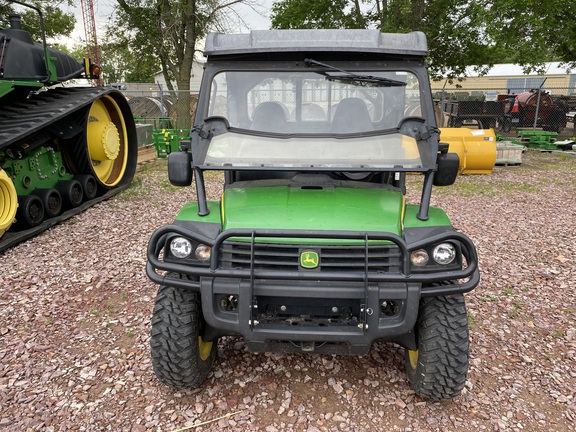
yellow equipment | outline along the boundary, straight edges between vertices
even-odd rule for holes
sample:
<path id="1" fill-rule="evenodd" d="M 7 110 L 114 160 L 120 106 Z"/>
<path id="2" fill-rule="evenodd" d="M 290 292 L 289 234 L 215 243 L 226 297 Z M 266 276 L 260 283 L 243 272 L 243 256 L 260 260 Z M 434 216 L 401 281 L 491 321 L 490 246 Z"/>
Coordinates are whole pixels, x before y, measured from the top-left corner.
<path id="1" fill-rule="evenodd" d="M 458 154 L 460 159 L 459 174 L 491 174 L 495 165 L 497 153 L 496 137 L 493 129 L 446 128 L 440 128 L 440 141 L 449 144 L 449 151 Z"/>
<path id="2" fill-rule="evenodd" d="M 17 197 L 17 193 L 12 181 L 5 171 L 0 168 L 0 237 L 7 231 L 14 221 L 18 204 Z"/>

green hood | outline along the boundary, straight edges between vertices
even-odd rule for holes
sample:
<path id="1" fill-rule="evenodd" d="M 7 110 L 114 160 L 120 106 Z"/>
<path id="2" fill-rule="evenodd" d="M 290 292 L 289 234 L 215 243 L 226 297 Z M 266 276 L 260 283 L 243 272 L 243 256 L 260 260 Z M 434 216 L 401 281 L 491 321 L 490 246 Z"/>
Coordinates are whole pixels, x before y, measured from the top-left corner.
<path id="1" fill-rule="evenodd" d="M 266 187 L 234 188 L 226 189 L 223 196 L 223 230 L 242 228 L 257 229 L 313 230 L 369 231 L 386 232 L 401 235 L 401 224 L 404 202 L 402 194 L 398 191 L 375 189 L 364 189 L 340 187 L 325 189 L 306 189 L 283 186 L 270 186 Z"/>

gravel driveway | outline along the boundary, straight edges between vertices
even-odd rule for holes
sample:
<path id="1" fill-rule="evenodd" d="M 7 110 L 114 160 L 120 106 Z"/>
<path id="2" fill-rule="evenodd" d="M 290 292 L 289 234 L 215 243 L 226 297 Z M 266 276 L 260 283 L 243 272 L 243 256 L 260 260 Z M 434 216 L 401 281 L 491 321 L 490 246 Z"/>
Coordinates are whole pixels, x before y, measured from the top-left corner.
<path id="1" fill-rule="evenodd" d="M 194 188 L 176 189 L 168 184 L 164 160 L 142 165 L 132 187 L 113 198 L 0 255 L 0 430 L 15 431 L 149 431 L 246 431 L 471 431 L 574 431 L 576 420 L 576 156 L 551 153 L 527 152 L 520 167 L 497 167 L 492 176 L 461 176 L 453 187 L 435 190 L 432 203 L 446 209 L 456 228 L 468 234 L 477 244 L 482 276 L 481 286 L 467 296 L 471 337 L 471 367 L 464 393 L 452 402 L 430 403 L 418 398 L 409 388 L 404 371 L 402 349 L 391 344 L 377 343 L 367 357 L 287 354 L 250 354 L 239 337 L 221 340 L 215 369 L 202 388 L 192 391 L 174 391 L 158 383 L 152 371 L 148 347 L 151 314 L 156 288 L 144 274 L 146 244 L 154 229 L 171 221 L 181 206 L 194 197 Z M 209 195 L 218 196 L 218 179 L 211 176 Z M 419 194 L 415 190 L 410 201 L 415 202 Z"/>

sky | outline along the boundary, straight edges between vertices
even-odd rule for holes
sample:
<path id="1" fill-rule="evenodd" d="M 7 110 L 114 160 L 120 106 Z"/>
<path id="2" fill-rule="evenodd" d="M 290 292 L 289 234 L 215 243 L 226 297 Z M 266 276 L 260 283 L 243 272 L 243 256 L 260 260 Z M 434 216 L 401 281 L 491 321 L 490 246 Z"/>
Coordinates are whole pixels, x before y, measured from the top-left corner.
<path id="1" fill-rule="evenodd" d="M 270 23 L 269 14 L 273 0 L 257 0 L 258 8 L 263 15 L 259 14 L 251 8 L 244 4 L 240 4 L 235 7 L 238 13 L 246 22 L 250 29 L 270 29 Z M 103 37 L 105 31 L 105 27 L 112 13 L 113 8 L 116 3 L 115 0 L 93 0 L 93 4 L 97 30 L 97 41 Z M 70 38 L 63 42 L 69 45 L 83 45 L 85 40 L 85 33 L 81 5 L 78 1 L 74 7 L 69 7 L 68 10 L 74 13 L 76 17 L 76 26 Z M 238 32 L 247 31 L 247 28 L 242 28 L 239 24 L 238 28 L 231 29 L 231 31 Z"/>

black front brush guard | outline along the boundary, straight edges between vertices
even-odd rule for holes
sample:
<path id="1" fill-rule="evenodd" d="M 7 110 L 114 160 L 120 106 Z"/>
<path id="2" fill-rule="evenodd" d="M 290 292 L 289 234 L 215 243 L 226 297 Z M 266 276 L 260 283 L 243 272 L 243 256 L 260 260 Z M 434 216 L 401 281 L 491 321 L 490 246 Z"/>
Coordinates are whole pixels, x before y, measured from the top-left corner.
<path id="1" fill-rule="evenodd" d="M 199 277 L 216 278 L 235 278 L 253 281 L 257 279 L 317 281 L 330 281 L 398 283 L 419 283 L 425 285 L 422 289 L 422 296 L 438 296 L 469 292 L 477 286 L 480 280 L 477 255 L 475 247 L 471 240 L 463 234 L 455 231 L 444 232 L 410 244 L 397 235 L 388 233 L 368 232 L 290 230 L 260 230 L 238 229 L 228 230 L 211 239 L 177 225 L 167 225 L 154 232 L 149 242 L 147 253 L 148 260 L 146 268 L 148 277 L 156 284 L 200 290 Z M 220 249 L 223 242 L 232 239 L 246 238 L 252 249 L 259 238 L 293 238 L 302 243 L 302 239 L 316 239 L 321 238 L 334 240 L 353 239 L 362 240 L 367 250 L 370 243 L 390 242 L 398 247 L 401 255 L 399 271 L 389 272 L 369 271 L 367 265 L 363 271 L 338 272 L 334 270 L 317 272 L 255 269 L 252 255 L 250 269 L 222 268 L 218 266 Z M 466 260 L 467 266 L 461 270 L 411 274 L 410 253 L 415 250 L 446 241 L 454 241 L 460 243 L 462 252 Z M 170 233 L 212 246 L 212 253 L 209 266 L 191 265 L 187 263 L 178 263 L 162 261 L 159 256 L 165 245 L 166 238 Z M 192 279 L 171 277 L 170 273 L 191 276 Z M 428 286 L 434 283 L 453 280 L 453 284 Z M 164 276 L 157 271 L 165 271 Z"/>

